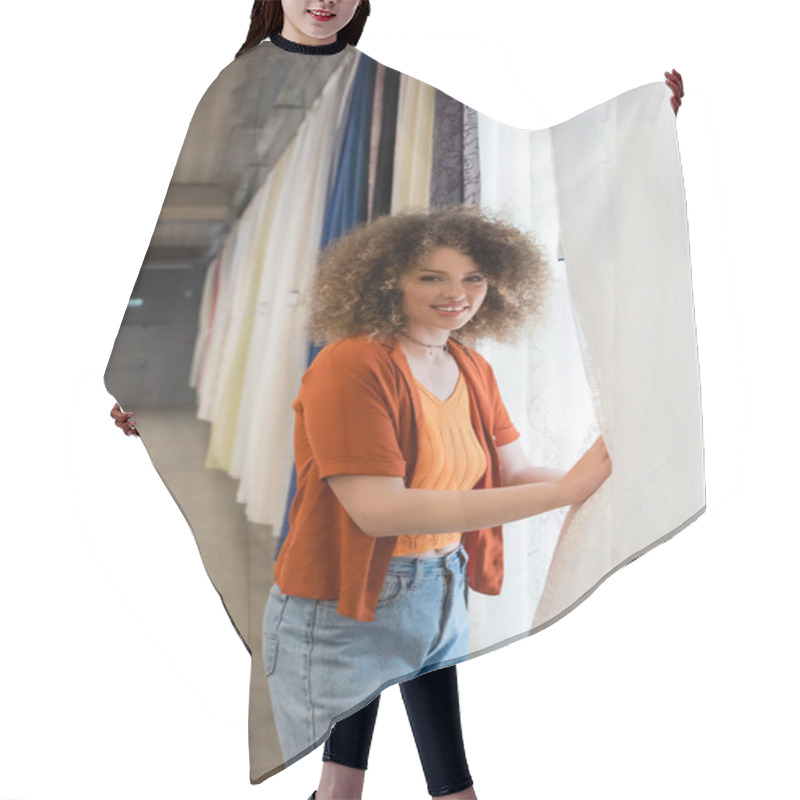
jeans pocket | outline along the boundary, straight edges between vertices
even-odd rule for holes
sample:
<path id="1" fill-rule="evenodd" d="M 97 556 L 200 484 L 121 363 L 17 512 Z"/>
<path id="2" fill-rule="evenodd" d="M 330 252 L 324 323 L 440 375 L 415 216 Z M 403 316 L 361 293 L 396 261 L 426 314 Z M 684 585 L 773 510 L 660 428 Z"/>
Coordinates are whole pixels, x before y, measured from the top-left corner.
<path id="1" fill-rule="evenodd" d="M 278 639 L 277 635 L 266 635 L 263 640 L 262 645 L 262 651 L 264 666 L 267 677 L 271 676 L 275 672 L 278 650 Z"/>
<path id="2" fill-rule="evenodd" d="M 411 580 L 409 576 L 391 574 L 387 574 L 380 594 L 378 600 L 377 607 L 380 608 L 399 602 L 405 598 L 409 591 Z"/>
<path id="3" fill-rule="evenodd" d="M 288 597 L 281 592 L 277 585 L 273 585 L 270 590 L 264 610 L 262 621 L 262 634 L 264 637 L 277 632 L 281 622 Z"/>

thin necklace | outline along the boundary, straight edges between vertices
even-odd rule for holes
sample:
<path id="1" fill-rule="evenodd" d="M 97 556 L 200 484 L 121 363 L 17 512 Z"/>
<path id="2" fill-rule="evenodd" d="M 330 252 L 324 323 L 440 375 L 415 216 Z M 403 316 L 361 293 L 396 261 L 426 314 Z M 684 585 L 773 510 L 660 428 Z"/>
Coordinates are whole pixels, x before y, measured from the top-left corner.
<path id="1" fill-rule="evenodd" d="M 405 338 L 414 343 L 427 349 L 429 355 L 433 355 L 438 349 L 448 354 L 448 347 L 447 343 L 440 345 L 431 345 L 418 341 L 403 331 L 401 335 Z"/>

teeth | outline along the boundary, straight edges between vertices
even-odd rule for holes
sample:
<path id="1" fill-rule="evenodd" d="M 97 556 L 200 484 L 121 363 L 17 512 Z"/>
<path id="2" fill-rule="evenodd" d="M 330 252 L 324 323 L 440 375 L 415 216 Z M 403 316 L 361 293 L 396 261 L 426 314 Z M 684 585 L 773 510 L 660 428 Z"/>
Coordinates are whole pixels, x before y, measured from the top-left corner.
<path id="1" fill-rule="evenodd" d="M 459 311 L 464 310 L 468 307 L 464 306 L 458 307 L 451 307 L 437 306 L 439 307 L 434 307 L 439 310 L 446 311 Z"/>

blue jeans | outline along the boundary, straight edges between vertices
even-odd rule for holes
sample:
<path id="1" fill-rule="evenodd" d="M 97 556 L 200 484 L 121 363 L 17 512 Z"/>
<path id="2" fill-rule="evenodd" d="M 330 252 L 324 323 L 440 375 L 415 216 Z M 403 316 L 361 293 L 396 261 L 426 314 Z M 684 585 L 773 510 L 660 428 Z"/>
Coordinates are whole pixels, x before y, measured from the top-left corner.
<path id="1" fill-rule="evenodd" d="M 337 613 L 335 601 L 323 601 L 285 595 L 273 585 L 264 613 L 262 647 L 274 715 L 285 762 L 292 762 L 320 744 L 327 736 L 333 723 L 370 702 L 386 686 L 465 659 L 469 652 L 469 624 L 466 603 L 466 552 L 462 547 L 441 558 L 400 557 L 391 559 L 373 622 L 360 622 Z"/>

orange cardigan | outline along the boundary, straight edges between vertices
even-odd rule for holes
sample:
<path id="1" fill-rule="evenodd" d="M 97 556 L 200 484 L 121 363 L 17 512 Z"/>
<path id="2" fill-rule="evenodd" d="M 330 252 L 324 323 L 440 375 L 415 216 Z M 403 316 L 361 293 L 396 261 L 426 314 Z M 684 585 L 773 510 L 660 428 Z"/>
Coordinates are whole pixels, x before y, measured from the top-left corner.
<path id="1" fill-rule="evenodd" d="M 275 565 L 275 580 L 284 594 L 323 600 L 338 600 L 337 611 L 359 621 L 371 622 L 397 537 L 370 537 L 353 522 L 324 479 L 341 474 L 398 476 L 409 482 L 413 474 L 417 448 L 417 420 L 421 418 L 421 399 L 407 360 L 397 340 L 382 343 L 361 336 L 335 341 L 321 350 L 305 374 L 293 406 L 295 413 L 294 442 L 298 489 L 289 513 L 289 532 Z M 497 448 L 519 437 L 501 400 L 492 369 L 478 353 L 450 339 L 450 350 L 467 382 L 473 427 L 486 455 L 487 471 L 475 489 L 501 486 Z M 498 527 L 465 532 L 461 538 L 469 556 L 467 570 L 470 587 L 484 594 L 500 594 L 503 575 L 502 528 Z"/>

